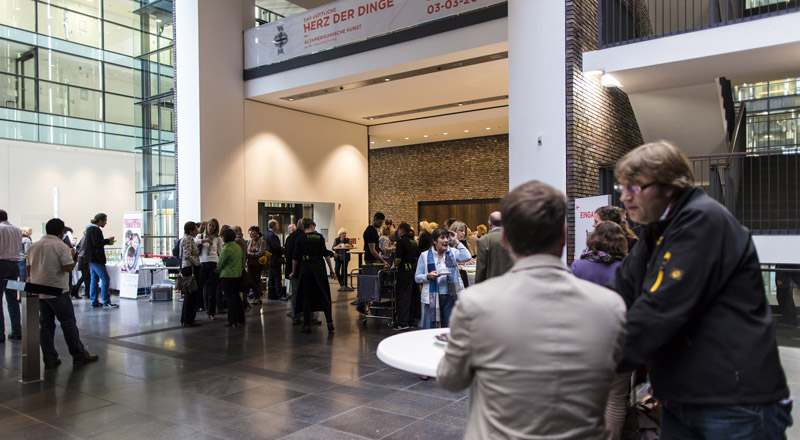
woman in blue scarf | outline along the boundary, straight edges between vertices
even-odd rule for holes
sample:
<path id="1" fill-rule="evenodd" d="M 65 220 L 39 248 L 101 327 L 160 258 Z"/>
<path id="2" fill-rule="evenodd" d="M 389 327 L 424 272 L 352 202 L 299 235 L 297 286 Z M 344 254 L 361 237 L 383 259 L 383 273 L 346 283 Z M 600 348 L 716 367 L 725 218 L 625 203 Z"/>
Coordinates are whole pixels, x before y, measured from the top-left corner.
<path id="1" fill-rule="evenodd" d="M 458 264 L 471 260 L 471 256 L 464 244 L 460 243 L 454 232 L 441 228 L 436 228 L 432 233 L 432 246 L 421 254 L 418 261 L 415 276 L 415 282 L 424 284 L 421 294 L 422 311 L 421 328 L 427 328 L 448 327 L 450 314 L 457 298 L 458 293 L 464 288 L 459 275 Z"/>

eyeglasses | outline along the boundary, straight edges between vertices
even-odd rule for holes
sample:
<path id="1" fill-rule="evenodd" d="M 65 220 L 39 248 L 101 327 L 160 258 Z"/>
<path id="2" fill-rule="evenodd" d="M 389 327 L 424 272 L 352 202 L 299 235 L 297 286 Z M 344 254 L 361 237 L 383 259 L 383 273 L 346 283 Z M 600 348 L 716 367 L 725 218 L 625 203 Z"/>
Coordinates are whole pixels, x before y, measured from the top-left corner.
<path id="1" fill-rule="evenodd" d="M 618 183 L 614 184 L 614 188 L 618 193 L 622 193 L 626 190 L 635 194 L 639 194 L 647 188 L 659 182 L 655 181 L 644 185 L 625 185 Z"/>

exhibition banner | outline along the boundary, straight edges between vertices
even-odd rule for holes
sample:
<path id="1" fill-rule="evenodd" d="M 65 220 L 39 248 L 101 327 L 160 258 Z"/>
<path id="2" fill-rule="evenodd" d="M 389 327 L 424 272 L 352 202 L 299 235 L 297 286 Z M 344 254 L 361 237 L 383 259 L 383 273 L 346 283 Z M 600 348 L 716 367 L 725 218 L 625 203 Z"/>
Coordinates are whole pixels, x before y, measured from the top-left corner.
<path id="1" fill-rule="evenodd" d="M 326 5 L 245 31 L 245 69 L 271 64 L 400 30 L 466 12 L 502 3 L 508 0 L 341 0 Z"/>
<path id="2" fill-rule="evenodd" d="M 611 205 L 611 195 L 603 195 L 592 197 L 575 199 L 575 224 L 574 245 L 575 252 L 574 259 L 579 259 L 581 254 L 586 250 L 586 238 L 594 231 L 594 215 L 596 210 L 601 207 Z"/>
<path id="3" fill-rule="evenodd" d="M 123 214 L 123 233 L 121 262 L 120 287 L 120 297 L 135 299 L 137 298 L 139 275 L 139 267 L 141 259 L 141 243 L 143 216 L 142 212 L 127 212 Z"/>

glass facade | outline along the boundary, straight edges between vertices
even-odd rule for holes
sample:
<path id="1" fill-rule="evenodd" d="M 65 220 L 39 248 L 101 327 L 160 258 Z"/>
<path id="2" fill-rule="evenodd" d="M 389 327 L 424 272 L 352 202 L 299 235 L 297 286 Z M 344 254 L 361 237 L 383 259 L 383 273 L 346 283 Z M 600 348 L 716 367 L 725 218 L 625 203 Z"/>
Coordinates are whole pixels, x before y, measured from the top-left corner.
<path id="1" fill-rule="evenodd" d="M 172 2 L 167 0 L 0 0 L 0 137 L 21 140 L 138 153 L 136 173 L 137 209 L 145 213 L 144 250 L 150 254 L 169 254 L 175 235 L 175 182 L 173 34 Z"/>
<path id="2" fill-rule="evenodd" d="M 789 78 L 778 80 L 743 84 L 734 86 L 734 99 L 737 103 L 745 103 L 747 111 L 747 151 L 760 151 L 782 149 L 786 152 L 797 153 L 800 146 L 797 130 L 800 125 L 800 78 Z"/>

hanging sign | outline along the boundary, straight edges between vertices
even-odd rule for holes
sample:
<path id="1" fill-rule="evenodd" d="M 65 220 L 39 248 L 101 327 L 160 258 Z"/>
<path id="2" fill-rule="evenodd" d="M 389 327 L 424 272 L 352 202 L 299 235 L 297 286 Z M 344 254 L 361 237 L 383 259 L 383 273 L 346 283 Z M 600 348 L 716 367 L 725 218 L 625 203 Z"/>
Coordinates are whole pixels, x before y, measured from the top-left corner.
<path id="1" fill-rule="evenodd" d="M 143 216 L 142 212 L 127 212 L 123 214 L 123 232 L 120 283 L 120 297 L 133 299 L 137 298 L 139 275 L 139 267 L 141 259 L 141 243 Z"/>
<path id="2" fill-rule="evenodd" d="M 507 0 L 339 0 L 339 1 L 254 28 L 245 31 L 245 69 L 281 62 L 295 57 L 378 36 L 466 12 L 506 2 Z"/>
<path id="3" fill-rule="evenodd" d="M 586 250 L 586 238 L 594 231 L 594 215 L 596 210 L 601 207 L 611 205 L 611 195 L 603 195 L 592 197 L 575 199 L 575 231 L 574 238 L 575 260 L 579 259 L 582 252 Z"/>

